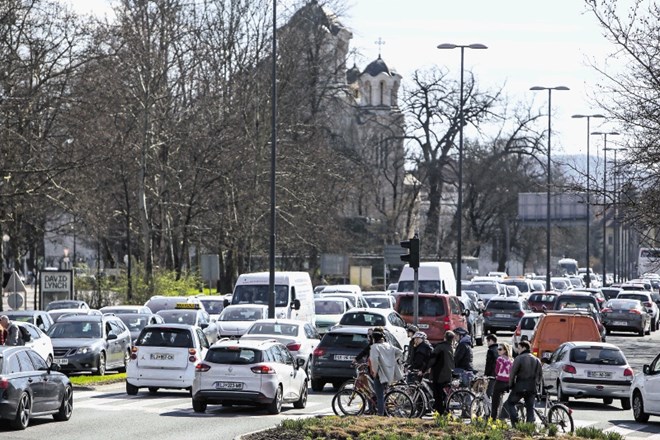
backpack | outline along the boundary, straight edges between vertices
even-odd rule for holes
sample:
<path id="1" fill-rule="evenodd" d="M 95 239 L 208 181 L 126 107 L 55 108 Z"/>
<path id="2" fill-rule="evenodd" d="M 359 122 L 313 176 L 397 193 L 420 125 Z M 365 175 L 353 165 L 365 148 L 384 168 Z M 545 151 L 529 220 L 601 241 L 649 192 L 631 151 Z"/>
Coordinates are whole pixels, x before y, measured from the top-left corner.
<path id="1" fill-rule="evenodd" d="M 26 328 L 23 326 L 18 326 L 20 333 L 21 338 L 23 342 L 23 343 L 31 341 L 31 335 L 27 328 Z"/>

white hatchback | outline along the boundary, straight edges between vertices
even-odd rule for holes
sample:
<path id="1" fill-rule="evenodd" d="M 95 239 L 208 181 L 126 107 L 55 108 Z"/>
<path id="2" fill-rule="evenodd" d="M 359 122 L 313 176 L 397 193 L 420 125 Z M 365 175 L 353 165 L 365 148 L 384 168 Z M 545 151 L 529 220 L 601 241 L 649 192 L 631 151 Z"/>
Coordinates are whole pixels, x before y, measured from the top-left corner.
<path id="1" fill-rule="evenodd" d="M 344 313 L 341 318 L 338 325 L 332 328 L 357 327 L 382 327 L 388 330 L 397 340 L 400 346 L 404 347 L 409 344 L 409 340 L 406 329 L 406 323 L 396 311 L 388 309 L 358 308 L 354 308 Z"/>
<path id="2" fill-rule="evenodd" d="M 195 367 L 202 361 L 209 347 L 208 341 L 199 327 L 183 324 L 157 324 L 147 326 L 142 330 L 131 350 L 131 360 L 127 366 L 126 387 L 127 394 L 134 395 L 138 393 L 139 388 L 148 388 L 151 393 L 155 393 L 159 388 L 174 389 L 191 389 L 195 375 Z"/>
<path id="3" fill-rule="evenodd" d="M 635 421 L 644 423 L 648 421 L 650 416 L 660 416 L 660 399 L 657 398 L 660 396 L 660 354 L 655 357 L 650 365 L 643 365 L 642 373 L 635 375 L 633 382 L 630 388 L 630 397 L 632 404 L 632 410 Z"/>
<path id="4" fill-rule="evenodd" d="M 54 354 L 52 342 L 49 336 L 36 326 L 30 323 L 14 321 L 16 325 L 26 328 L 30 334 L 30 341 L 25 341 L 24 345 L 31 348 L 41 356 L 49 366 L 53 362 Z"/>
<path id="5" fill-rule="evenodd" d="M 203 362 L 197 365 L 192 391 L 192 405 L 195 412 L 205 412 L 208 404 L 264 406 L 270 414 L 279 414 L 283 403 L 293 403 L 295 408 L 305 408 L 308 394 L 308 377 L 303 367 L 303 360 L 295 360 L 284 345 L 274 340 L 241 340 L 230 340 L 220 341 L 210 348 L 205 357 Z"/>

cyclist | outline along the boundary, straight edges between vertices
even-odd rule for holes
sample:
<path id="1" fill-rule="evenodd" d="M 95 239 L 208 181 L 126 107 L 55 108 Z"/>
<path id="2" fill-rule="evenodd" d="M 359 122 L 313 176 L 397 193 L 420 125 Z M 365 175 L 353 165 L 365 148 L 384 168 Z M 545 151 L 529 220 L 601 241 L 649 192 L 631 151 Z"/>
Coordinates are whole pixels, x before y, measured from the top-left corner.
<path id="1" fill-rule="evenodd" d="M 411 365 L 414 354 L 415 346 L 414 347 L 413 335 L 419 331 L 418 327 L 412 324 L 408 324 L 406 327 L 407 335 L 410 340 L 408 347 L 408 352 L 406 358 L 405 364 L 409 366 Z"/>
<path id="2" fill-rule="evenodd" d="M 433 348 L 429 342 L 428 342 L 426 333 L 419 331 L 413 335 L 412 340 L 414 347 L 414 355 L 409 366 L 411 371 L 409 379 L 415 380 L 418 379 L 412 376 L 414 370 L 416 376 L 422 376 L 427 369 Z"/>
<path id="3" fill-rule="evenodd" d="M 452 380 L 452 374 L 454 367 L 454 358 L 453 343 L 455 336 L 454 332 L 450 331 L 446 331 L 444 337 L 444 341 L 439 343 L 434 348 L 428 366 L 431 372 L 433 384 L 434 402 L 435 400 L 434 409 L 441 415 L 447 412 L 446 403 L 446 397 L 444 389 Z"/>
<path id="4" fill-rule="evenodd" d="M 458 328 L 454 329 L 454 333 L 460 338 L 454 353 L 454 369 L 455 373 L 460 374 L 463 386 L 469 386 L 471 376 L 473 376 L 473 362 L 472 339 L 467 330 L 459 326 Z"/>
<path id="5" fill-rule="evenodd" d="M 498 357 L 499 353 L 498 352 L 500 347 L 497 343 L 497 336 L 493 334 L 486 335 L 486 340 L 488 347 L 486 357 L 486 361 L 484 375 L 490 377 L 495 377 L 496 373 L 495 369 L 496 365 L 496 361 Z M 491 380 L 488 383 L 488 387 L 486 391 L 487 396 L 492 398 L 495 384 L 495 381 Z"/>
<path id="6" fill-rule="evenodd" d="M 377 400 L 377 412 L 380 416 L 384 415 L 384 392 L 388 384 L 397 382 L 403 378 L 403 374 L 400 367 L 399 362 L 402 355 L 402 350 L 386 342 L 383 333 L 379 331 L 374 331 L 372 335 L 374 342 L 371 348 L 369 358 L 371 366 L 371 373 L 374 380 L 374 389 Z"/>
<path id="7" fill-rule="evenodd" d="M 495 344 L 495 345 L 500 356 L 496 360 L 494 370 L 495 381 L 489 381 L 494 384 L 492 398 L 491 418 L 495 419 L 498 418 L 498 411 L 503 394 L 509 390 L 509 384 L 510 372 L 513 362 L 511 346 L 505 342 L 501 344 Z"/>
<path id="8" fill-rule="evenodd" d="M 511 423 L 514 427 L 518 420 L 518 416 L 515 406 L 524 397 L 527 416 L 526 422 L 535 422 L 534 408 L 536 398 L 537 386 L 541 383 L 542 377 L 542 366 L 540 360 L 530 352 L 531 346 L 527 340 L 521 340 L 519 346 L 521 351 L 514 361 L 511 368 L 509 382 L 509 386 L 511 391 L 507 400 L 504 405 L 510 416 Z"/>

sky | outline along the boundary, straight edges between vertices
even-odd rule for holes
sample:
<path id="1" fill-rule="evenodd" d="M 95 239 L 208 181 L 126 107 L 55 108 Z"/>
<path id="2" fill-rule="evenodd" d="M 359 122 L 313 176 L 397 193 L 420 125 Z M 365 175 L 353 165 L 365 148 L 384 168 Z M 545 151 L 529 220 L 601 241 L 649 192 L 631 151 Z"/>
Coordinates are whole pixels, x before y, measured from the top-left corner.
<path id="1" fill-rule="evenodd" d="M 340 21 L 354 33 L 350 45 L 360 54 L 347 62 L 350 67 L 354 62 L 362 69 L 380 54 L 388 66 L 403 76 L 403 88 L 415 70 L 438 66 L 445 69 L 458 81 L 460 77 L 460 50 L 440 50 L 436 48 L 439 43 L 469 44 L 480 43 L 489 46 L 487 50 L 466 50 L 464 67 L 474 73 L 481 89 L 494 90 L 501 88 L 510 101 L 531 104 L 547 113 L 548 91 L 534 92 L 528 89 L 533 86 L 567 86 L 570 91 L 552 91 L 552 154 L 586 154 L 587 131 L 585 119 L 573 119 L 570 115 L 603 113 L 592 106 L 590 96 L 602 79 L 590 63 L 602 66 L 615 47 L 605 39 L 593 15 L 587 12 L 583 0 L 380 0 L 347 0 L 347 7 Z M 79 11 L 101 13 L 109 11 L 110 0 L 62 0 L 73 4 Z M 612 131 L 617 129 L 613 122 L 591 119 L 591 131 Z M 602 154 L 602 138 L 591 138 L 591 155 Z M 284 8 L 292 1 L 280 0 Z M 381 46 L 375 43 L 380 39 L 385 42 Z M 541 128 L 547 128 L 546 120 Z"/>

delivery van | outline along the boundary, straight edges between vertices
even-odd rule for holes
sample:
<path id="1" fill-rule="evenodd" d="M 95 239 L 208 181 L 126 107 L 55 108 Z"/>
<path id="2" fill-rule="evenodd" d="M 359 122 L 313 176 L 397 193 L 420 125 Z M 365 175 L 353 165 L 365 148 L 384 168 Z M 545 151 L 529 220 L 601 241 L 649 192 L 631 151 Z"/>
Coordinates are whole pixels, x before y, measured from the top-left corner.
<path id="1" fill-rule="evenodd" d="M 601 342 L 601 336 L 597 325 L 593 318 L 587 312 L 577 312 L 573 314 L 548 313 L 541 316 L 535 332 L 531 342 L 531 353 L 540 358 L 549 358 L 554 351 L 562 344 L 569 341 L 575 342 L 579 341 L 594 342 Z"/>
<path id="2" fill-rule="evenodd" d="M 315 326 L 315 306 L 311 278 L 307 272 L 275 272 L 275 317 L 281 319 L 294 319 L 308 322 Z M 263 304 L 268 305 L 269 283 L 270 272 L 259 272 L 240 275 L 235 285 L 230 305 L 245 304 Z"/>
<path id="3" fill-rule="evenodd" d="M 421 262 L 418 271 L 418 280 L 419 284 L 418 289 L 419 293 L 443 294 L 456 295 L 456 279 L 452 265 L 448 262 Z M 405 265 L 400 275 L 397 290 L 397 294 L 414 292 L 414 269 L 410 268 L 409 265 Z"/>

